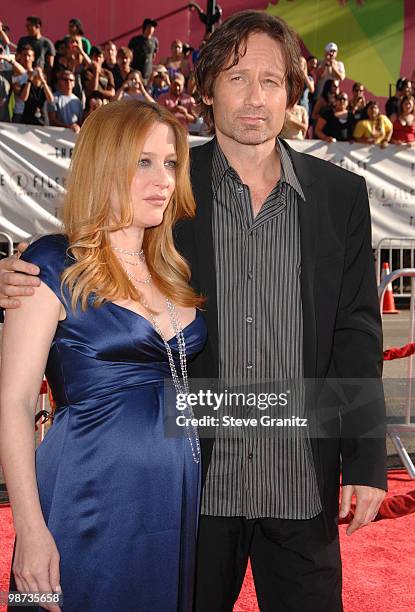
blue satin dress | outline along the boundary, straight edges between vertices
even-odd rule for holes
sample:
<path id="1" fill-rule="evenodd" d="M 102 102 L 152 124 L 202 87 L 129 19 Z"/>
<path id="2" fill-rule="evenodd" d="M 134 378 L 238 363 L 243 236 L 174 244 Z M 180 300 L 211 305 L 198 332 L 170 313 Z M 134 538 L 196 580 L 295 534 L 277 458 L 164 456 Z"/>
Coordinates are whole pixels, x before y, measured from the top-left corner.
<path id="1" fill-rule="evenodd" d="M 102 307 L 73 312 L 67 307 L 67 318 L 59 323 L 49 354 L 46 373 L 57 407 L 53 425 L 36 451 L 36 474 L 43 515 L 59 549 L 64 612 L 188 612 L 192 607 L 196 536 L 200 485 L 200 465 L 194 461 L 189 440 L 184 434 L 166 438 L 164 427 L 164 379 L 171 379 L 166 350 L 162 340 L 148 320 L 127 309 L 107 301 Z M 67 255 L 67 240 L 63 235 L 42 237 L 30 246 L 23 256 L 24 260 L 37 264 L 41 270 L 40 278 L 62 300 L 60 276 L 64 268 L 74 262 Z M 195 320 L 184 329 L 187 355 L 191 357 L 202 349 L 206 339 L 206 330 L 203 318 L 198 311 Z M 178 360 L 177 339 L 169 340 L 174 357 Z"/>

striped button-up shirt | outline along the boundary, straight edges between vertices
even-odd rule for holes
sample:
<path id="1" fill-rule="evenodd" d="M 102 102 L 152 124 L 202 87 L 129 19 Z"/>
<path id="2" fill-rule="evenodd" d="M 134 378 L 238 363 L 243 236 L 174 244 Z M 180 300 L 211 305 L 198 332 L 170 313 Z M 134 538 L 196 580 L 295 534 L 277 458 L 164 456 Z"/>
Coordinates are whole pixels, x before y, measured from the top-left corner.
<path id="1" fill-rule="evenodd" d="M 291 386 L 289 407 L 274 409 L 272 416 L 304 416 L 304 405 L 301 381 L 303 374 L 303 325 L 300 286 L 300 270 L 301 262 L 298 199 L 305 199 L 288 153 L 277 141 L 281 164 L 281 177 L 254 218 L 249 188 L 230 165 L 217 143 L 214 148 L 212 174 L 213 208 L 213 232 L 217 287 L 219 350 L 219 377 L 228 384 L 242 383 L 247 391 L 280 391 Z M 204 491 L 201 510 L 203 514 L 218 516 L 242 516 L 249 519 L 263 517 L 298 519 L 312 518 L 322 511 L 309 440 L 301 428 L 256 428 L 255 435 L 249 427 L 241 433 L 233 428 L 221 429 L 216 439 Z M 253 412 L 251 408 L 250 415 L 260 418 L 268 412 Z"/>

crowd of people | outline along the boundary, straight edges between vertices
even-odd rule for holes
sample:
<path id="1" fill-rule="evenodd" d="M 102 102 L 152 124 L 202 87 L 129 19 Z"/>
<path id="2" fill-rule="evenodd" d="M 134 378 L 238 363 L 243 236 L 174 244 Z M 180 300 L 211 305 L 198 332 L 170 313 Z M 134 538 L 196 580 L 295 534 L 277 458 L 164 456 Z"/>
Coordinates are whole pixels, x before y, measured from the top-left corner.
<path id="1" fill-rule="evenodd" d="M 66 127 L 78 132 L 84 119 L 97 108 L 112 101 L 128 98 L 143 100 L 164 106 L 193 134 L 203 134 L 205 126 L 198 112 L 197 91 L 193 68 L 197 61 L 200 49 L 195 49 L 177 39 L 172 41 L 169 56 L 156 63 L 160 43 L 155 35 L 157 21 L 147 18 L 142 22 L 142 34 L 132 37 L 127 46 L 118 47 L 111 39 L 102 46 L 93 45 L 85 35 L 81 20 L 74 18 L 68 22 L 68 34 L 54 43 L 42 35 L 42 22 L 39 17 L 29 16 L 26 20 L 27 36 L 21 37 L 15 46 L 10 40 L 7 27 L 0 22 L 0 121 L 39 125 Z M 346 77 L 345 64 L 337 58 L 338 48 L 336 42 L 329 42 L 324 49 L 324 57 L 321 61 L 316 57 L 301 58 L 304 75 L 304 90 L 298 102 L 287 110 L 281 137 L 295 139 L 315 138 L 329 142 L 344 141 L 378 145 L 384 147 L 390 143 L 409 146 L 415 145 L 415 106 L 413 81 L 400 77 L 396 84 L 396 92 L 388 100 L 383 114 L 376 100 L 368 100 L 364 85 L 358 81 L 354 83 L 350 99 L 342 85 Z"/>

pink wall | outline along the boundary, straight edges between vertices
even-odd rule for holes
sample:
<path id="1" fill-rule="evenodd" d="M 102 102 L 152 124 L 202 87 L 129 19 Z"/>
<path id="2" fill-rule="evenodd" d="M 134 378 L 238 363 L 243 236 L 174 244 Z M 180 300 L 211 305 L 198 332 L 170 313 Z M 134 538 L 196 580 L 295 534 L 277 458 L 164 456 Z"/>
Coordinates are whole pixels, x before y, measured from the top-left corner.
<path id="1" fill-rule="evenodd" d="M 186 7 L 188 3 L 180 0 L 154 0 L 150 2 L 137 0 L 65 0 L 20 0 L 13 2 L 1 2 L 0 19 L 11 27 L 11 40 L 16 43 L 19 37 L 26 34 L 24 25 L 26 16 L 31 15 L 41 16 L 43 23 L 43 33 L 54 42 L 66 34 L 67 24 L 70 18 L 79 18 L 83 23 L 86 35 L 94 43 L 100 43 L 140 25 L 145 17 L 157 18 L 182 7 Z M 197 48 L 204 34 L 204 28 L 195 11 L 184 10 L 183 12 L 161 21 L 156 31 L 161 44 L 160 58 L 168 54 L 170 43 L 174 38 L 179 38 Z M 248 7 L 246 0 L 223 0 L 218 3 L 223 7 L 224 17 Z M 249 8 L 265 9 L 268 3 L 266 0 L 252 0 L 249 4 Z M 118 45 L 127 44 L 130 36 L 117 41 Z M 205 10 L 207 5 L 207 0 L 199 0 L 198 4 Z"/>

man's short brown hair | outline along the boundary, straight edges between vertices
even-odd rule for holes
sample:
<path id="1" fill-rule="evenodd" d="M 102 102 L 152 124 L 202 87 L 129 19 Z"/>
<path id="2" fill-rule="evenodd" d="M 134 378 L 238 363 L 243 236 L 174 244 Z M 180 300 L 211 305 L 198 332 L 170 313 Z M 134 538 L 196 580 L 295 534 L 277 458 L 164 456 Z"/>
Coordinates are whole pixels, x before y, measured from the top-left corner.
<path id="1" fill-rule="evenodd" d="M 287 94 L 287 107 L 293 106 L 300 99 L 304 86 L 304 74 L 300 62 L 301 53 L 296 33 L 281 19 L 270 15 L 263 11 L 248 10 L 237 13 L 226 20 L 212 35 L 201 51 L 195 70 L 196 81 L 200 98 L 199 103 L 200 112 L 210 133 L 214 133 L 214 119 L 212 106 L 204 103 L 200 96 L 213 97 L 214 82 L 220 73 L 236 65 L 241 57 L 246 53 L 246 46 L 249 35 L 256 33 L 263 33 L 281 44 L 285 63 L 285 79 Z"/>
<path id="2" fill-rule="evenodd" d="M 117 56 L 122 57 L 129 58 L 131 61 L 133 58 L 133 54 L 131 50 L 127 47 L 119 47 L 117 51 Z"/>

